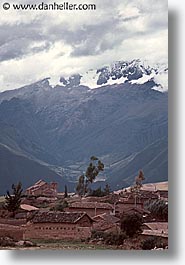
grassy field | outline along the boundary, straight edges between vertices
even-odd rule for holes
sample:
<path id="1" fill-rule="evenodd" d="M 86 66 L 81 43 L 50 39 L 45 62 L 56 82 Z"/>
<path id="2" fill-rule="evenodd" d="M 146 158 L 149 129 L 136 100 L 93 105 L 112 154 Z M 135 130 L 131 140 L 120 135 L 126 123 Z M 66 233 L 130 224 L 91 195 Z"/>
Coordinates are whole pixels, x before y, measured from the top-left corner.
<path id="1" fill-rule="evenodd" d="M 15 250 L 17 249 L 22 250 L 139 250 L 141 249 L 140 244 L 141 244 L 140 240 L 136 239 L 132 238 L 134 239 L 127 239 L 121 246 L 105 245 L 104 244 L 99 242 L 97 243 L 88 243 L 79 241 L 55 240 L 29 240 L 37 245 L 29 247 L 22 246 L 20 247 L 0 247 L 0 249 L 4 249 Z"/>
<path id="2" fill-rule="evenodd" d="M 95 244 L 91 244 L 79 241 L 75 241 L 57 240 L 30 240 L 35 243 L 36 243 L 40 250 L 41 249 L 54 249 L 73 250 L 99 250 L 116 249 L 114 250 L 119 249 L 118 247 L 114 246 L 109 246 L 101 244 L 99 245 Z"/>

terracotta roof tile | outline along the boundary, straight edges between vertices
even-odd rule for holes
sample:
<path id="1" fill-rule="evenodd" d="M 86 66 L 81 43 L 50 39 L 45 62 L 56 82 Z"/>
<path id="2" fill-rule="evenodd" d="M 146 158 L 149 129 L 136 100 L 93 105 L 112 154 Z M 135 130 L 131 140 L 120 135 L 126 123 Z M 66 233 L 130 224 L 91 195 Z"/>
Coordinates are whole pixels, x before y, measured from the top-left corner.
<path id="1" fill-rule="evenodd" d="M 104 231 L 114 228 L 116 228 L 116 224 L 104 221 L 103 219 L 102 221 L 96 222 L 93 224 L 93 228 L 98 231 Z"/>
<path id="2" fill-rule="evenodd" d="M 132 208 L 124 209 L 122 212 L 125 214 L 127 214 L 135 212 L 137 213 L 144 214 L 149 214 L 151 213 L 147 210 L 135 207 L 130 207 Z"/>
<path id="3" fill-rule="evenodd" d="M 108 209 L 112 210 L 113 208 L 113 206 L 112 205 L 108 203 L 104 203 L 90 202 L 75 202 L 71 204 L 69 208 L 82 208 L 93 209 L 97 208 L 102 209 Z"/>
<path id="4" fill-rule="evenodd" d="M 152 222 L 148 223 L 144 223 L 143 225 L 147 226 L 149 228 L 147 229 L 154 230 L 168 230 L 168 223 L 166 222 Z"/>
<path id="5" fill-rule="evenodd" d="M 46 212 L 40 212 L 36 213 L 32 219 L 32 222 L 35 223 L 75 223 L 79 220 L 85 215 L 86 215 L 93 221 L 86 213 L 82 212 L 55 212 L 50 211 Z"/>
<path id="6" fill-rule="evenodd" d="M 93 217 L 93 219 L 98 221 L 99 220 L 103 220 L 110 223 L 116 223 L 120 221 L 120 219 L 112 215 L 106 213 L 102 213 L 104 214 L 97 215 Z"/>
<path id="7" fill-rule="evenodd" d="M 45 184 L 46 184 L 46 182 L 42 180 L 40 180 L 36 182 L 33 186 L 38 186 L 36 185 L 41 186 Z"/>

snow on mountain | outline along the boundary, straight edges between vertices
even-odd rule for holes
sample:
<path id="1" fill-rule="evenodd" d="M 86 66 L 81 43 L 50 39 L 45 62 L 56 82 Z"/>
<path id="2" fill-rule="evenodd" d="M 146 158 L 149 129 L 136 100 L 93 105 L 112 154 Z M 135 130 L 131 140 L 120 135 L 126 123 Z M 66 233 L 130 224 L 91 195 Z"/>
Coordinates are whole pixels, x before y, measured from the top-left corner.
<path id="1" fill-rule="evenodd" d="M 96 70 L 94 69 L 89 70 L 81 74 L 77 73 L 70 76 L 66 78 L 61 75 L 59 84 L 69 88 L 81 85 L 89 87 L 91 89 L 97 88 L 102 86 L 107 85 L 119 84 L 128 82 L 134 84 L 143 84 L 151 80 L 156 84 L 152 89 L 164 92 L 168 90 L 168 67 L 164 64 L 159 65 L 159 64 L 152 67 L 145 62 L 141 62 L 140 60 L 134 60 L 130 61 L 120 61 L 113 63 L 109 66 L 105 66 Z M 51 79 L 50 83 L 53 87 L 54 84 L 53 79 Z"/>
<path id="2" fill-rule="evenodd" d="M 128 79 L 122 76 L 118 79 L 113 79 L 109 76 L 106 76 L 110 78 L 106 79 L 104 80 L 106 81 L 98 83 L 100 82 L 97 81 L 103 76 L 103 72 L 102 74 L 97 73 L 97 70 L 90 70 L 83 74 L 81 79 L 80 82 L 81 85 L 87 86 L 92 89 L 100 87 L 103 85 L 108 85 L 119 84 L 123 83 Z"/>

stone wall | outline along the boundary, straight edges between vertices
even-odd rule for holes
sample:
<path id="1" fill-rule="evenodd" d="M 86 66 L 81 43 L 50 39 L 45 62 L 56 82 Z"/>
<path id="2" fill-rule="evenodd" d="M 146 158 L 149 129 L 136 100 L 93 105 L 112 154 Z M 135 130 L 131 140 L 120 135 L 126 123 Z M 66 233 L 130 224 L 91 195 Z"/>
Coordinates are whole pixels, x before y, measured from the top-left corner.
<path id="1" fill-rule="evenodd" d="M 93 216 L 99 215 L 104 213 L 108 213 L 108 215 L 111 211 L 110 209 L 98 208 L 94 209 L 96 208 L 76 208 L 70 207 L 65 209 L 67 210 L 65 211 L 72 212 L 85 212 L 91 217 L 95 217 Z"/>
<path id="2" fill-rule="evenodd" d="M 10 225 L 19 226 L 26 223 L 26 219 L 22 219 L 8 218 L 0 218 L 0 224 L 5 224 Z"/>
<path id="3" fill-rule="evenodd" d="M 74 240 L 83 239 L 87 238 L 91 236 L 91 227 L 81 227 L 81 226 L 77 224 L 51 223 L 31 223 L 26 225 L 23 238 L 26 239 L 67 239 Z"/>
<path id="4" fill-rule="evenodd" d="M 124 211 L 128 211 L 126 210 L 133 209 L 135 206 L 135 204 L 132 204 L 128 203 L 130 204 L 124 203 L 118 203 L 116 206 L 116 212 L 121 212 L 122 213 Z M 137 202 L 136 207 L 139 209 L 143 209 L 143 204 L 138 204 Z"/>
<path id="5" fill-rule="evenodd" d="M 21 227 L 10 225 L 4 224 L 0 224 L 0 237 L 9 237 L 14 239 L 15 240 L 22 240 L 23 238 L 23 228 Z"/>

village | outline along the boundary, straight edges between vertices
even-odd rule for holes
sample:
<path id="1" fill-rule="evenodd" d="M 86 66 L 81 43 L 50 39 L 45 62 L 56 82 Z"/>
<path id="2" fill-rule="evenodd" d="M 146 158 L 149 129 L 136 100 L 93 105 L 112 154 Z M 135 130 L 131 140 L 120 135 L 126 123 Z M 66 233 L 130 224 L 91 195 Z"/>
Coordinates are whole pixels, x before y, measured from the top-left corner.
<path id="1" fill-rule="evenodd" d="M 125 250 L 134 249 L 144 249 L 148 250 L 153 249 L 157 249 L 164 250 L 168 249 L 168 182 L 164 182 L 147 184 L 143 184 L 137 192 L 130 187 L 116 191 L 110 191 L 102 196 L 81 196 L 75 193 L 59 192 L 57 183 L 53 182 L 49 183 L 43 180 L 39 180 L 22 192 L 19 209 L 12 213 L 4 207 L 5 201 L 0 201 L 0 249 L 9 249 L 26 248 L 35 249 L 39 248 L 80 249 L 121 249 Z"/>

